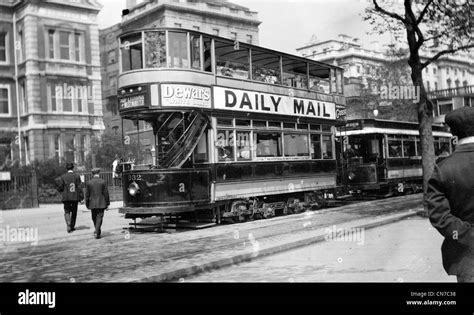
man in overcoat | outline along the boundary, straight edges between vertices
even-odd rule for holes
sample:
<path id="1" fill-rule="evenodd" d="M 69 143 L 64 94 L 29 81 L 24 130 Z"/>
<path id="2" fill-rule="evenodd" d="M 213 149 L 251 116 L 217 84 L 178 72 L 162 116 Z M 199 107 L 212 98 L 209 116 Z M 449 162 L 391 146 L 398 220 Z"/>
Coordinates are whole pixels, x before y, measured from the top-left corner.
<path id="1" fill-rule="evenodd" d="M 92 220 L 94 224 L 95 229 L 94 236 L 98 240 L 101 236 L 101 226 L 103 221 L 104 211 L 109 207 L 110 203 L 109 195 L 107 185 L 105 181 L 99 177 L 100 169 L 96 168 L 92 169 L 93 178 L 87 182 L 86 187 L 86 207 L 91 210 Z"/>
<path id="2" fill-rule="evenodd" d="M 63 174 L 63 175 L 56 179 L 57 186 L 57 190 L 62 193 L 62 201 L 64 205 L 65 219 L 67 226 L 67 232 L 69 233 L 75 230 L 76 219 L 77 215 L 78 202 L 83 200 L 84 198 L 82 183 L 80 176 L 73 171 L 74 167 L 73 163 L 68 162 L 66 165 L 67 173 Z"/>
<path id="3" fill-rule="evenodd" d="M 448 113 L 445 117 L 445 121 L 449 126 L 452 134 L 458 137 L 458 144 L 453 154 L 435 165 L 434 172 L 428 183 L 426 198 L 430 222 L 445 238 L 441 248 L 444 268 L 449 275 L 456 275 L 458 282 L 474 282 L 474 233 L 473 229 L 474 219 L 474 108 L 468 107 L 463 107 Z"/>

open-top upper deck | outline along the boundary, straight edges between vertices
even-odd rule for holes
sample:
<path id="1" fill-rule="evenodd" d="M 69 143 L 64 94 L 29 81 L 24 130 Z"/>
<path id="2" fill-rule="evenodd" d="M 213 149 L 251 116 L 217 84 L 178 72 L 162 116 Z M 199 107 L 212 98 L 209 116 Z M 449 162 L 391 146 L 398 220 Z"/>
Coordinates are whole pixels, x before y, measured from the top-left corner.
<path id="1" fill-rule="evenodd" d="M 119 79 L 119 110 L 123 117 L 151 111 L 197 109 L 210 110 L 218 112 L 231 110 L 235 112 L 262 114 L 271 114 L 330 120 L 341 123 L 345 117 L 345 101 L 343 94 L 342 68 L 261 47 L 191 30 L 168 28 L 140 29 L 119 35 L 121 73 Z"/>

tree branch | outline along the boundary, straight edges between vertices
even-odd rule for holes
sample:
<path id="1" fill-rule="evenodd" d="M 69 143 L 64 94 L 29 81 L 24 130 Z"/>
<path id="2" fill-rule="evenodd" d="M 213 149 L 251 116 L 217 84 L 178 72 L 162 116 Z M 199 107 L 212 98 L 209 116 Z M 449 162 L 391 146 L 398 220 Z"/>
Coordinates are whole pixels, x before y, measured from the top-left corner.
<path id="1" fill-rule="evenodd" d="M 429 0 L 423 9 L 418 18 L 416 21 L 416 25 L 420 24 L 428 10 L 428 9 L 433 2 L 435 0 Z"/>
<path id="2" fill-rule="evenodd" d="M 377 2 L 377 0 L 373 0 L 373 3 L 375 7 L 375 10 L 383 14 L 391 17 L 402 22 L 402 23 L 406 24 L 406 20 L 404 18 L 397 14 L 396 13 L 387 11 L 379 6 Z"/>
<path id="3" fill-rule="evenodd" d="M 461 46 L 457 48 L 453 49 L 449 49 L 441 51 L 436 54 L 432 57 L 427 59 L 428 60 L 421 64 L 421 68 L 423 69 L 424 68 L 441 57 L 442 56 L 447 54 L 451 54 L 461 50 L 467 49 L 474 48 L 474 44 L 470 44 L 470 45 Z"/>

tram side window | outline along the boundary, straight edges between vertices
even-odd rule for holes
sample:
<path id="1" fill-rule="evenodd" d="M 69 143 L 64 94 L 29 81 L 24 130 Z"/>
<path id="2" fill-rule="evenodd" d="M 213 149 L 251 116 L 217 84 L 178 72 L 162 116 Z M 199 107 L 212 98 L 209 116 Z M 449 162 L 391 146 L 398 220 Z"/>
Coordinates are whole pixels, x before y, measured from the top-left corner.
<path id="1" fill-rule="evenodd" d="M 245 160 L 251 160 L 250 133 L 249 131 L 238 131 L 236 132 L 237 138 L 236 146 L 237 150 L 237 159 L 238 161 Z"/>
<path id="2" fill-rule="evenodd" d="M 215 41 L 216 69 L 217 75 L 231 77 L 241 79 L 249 79 L 249 50 L 246 48 L 235 49 L 234 44 L 225 42 Z"/>
<path id="3" fill-rule="evenodd" d="M 326 93 L 330 93 L 330 69 L 314 64 L 310 64 L 309 69 L 309 89 L 317 92 Z"/>
<path id="4" fill-rule="evenodd" d="M 323 159 L 333 159 L 333 153 L 332 140 L 332 136 L 328 135 L 323 135 L 322 138 L 322 142 L 323 152 L 322 150 L 323 155 Z"/>
<path id="5" fill-rule="evenodd" d="M 314 159 L 320 159 L 322 158 L 321 145 L 321 135 L 317 134 L 311 134 L 311 158 Z"/>
<path id="6" fill-rule="evenodd" d="M 283 84 L 292 87 L 306 89 L 308 88 L 307 63 L 305 62 L 294 60 L 287 58 L 283 58 Z"/>
<path id="7" fill-rule="evenodd" d="M 141 69 L 143 67 L 143 63 L 142 56 L 143 58 L 142 49 L 141 33 L 137 34 L 134 34 L 121 39 L 121 51 L 122 67 L 122 71 L 128 71 L 137 69 Z"/>
<path id="8" fill-rule="evenodd" d="M 153 68 L 166 67 L 166 37 L 164 31 L 150 31 L 145 33 L 145 68 Z"/>
<path id="9" fill-rule="evenodd" d="M 234 159 L 234 131 L 232 130 L 225 130 L 221 129 L 223 130 L 217 130 L 217 141 L 216 146 L 218 153 L 218 160 L 221 161 L 233 161 Z"/>
<path id="10" fill-rule="evenodd" d="M 400 138 L 396 137 L 391 137 L 387 139 L 389 140 L 388 141 L 389 157 L 402 157 L 402 142 Z"/>
<path id="11" fill-rule="evenodd" d="M 190 34 L 190 39 L 191 59 L 191 68 L 194 69 L 201 70 L 201 50 L 200 46 L 201 46 L 200 36 L 195 34 Z"/>
<path id="12" fill-rule="evenodd" d="M 257 49 L 252 49 L 252 79 L 257 81 L 274 84 L 281 84 L 280 56 L 265 51 L 261 51 Z"/>
<path id="13" fill-rule="evenodd" d="M 169 42 L 169 55 L 168 66 L 171 68 L 188 68 L 189 64 L 187 52 L 188 52 L 187 37 L 187 33 L 179 32 L 168 32 Z"/>
<path id="14" fill-rule="evenodd" d="M 282 156 L 281 143 L 281 133 L 265 133 L 255 132 L 254 135 L 254 141 L 256 149 L 256 157 L 278 157 Z"/>
<path id="15" fill-rule="evenodd" d="M 415 138 L 413 137 L 409 137 L 408 139 L 404 139 L 403 142 L 403 151 L 404 149 L 403 156 L 406 157 L 412 157 L 416 156 L 415 146 L 416 146 Z"/>
<path id="16" fill-rule="evenodd" d="M 298 134 L 285 134 L 284 137 L 284 152 L 285 156 L 309 156 L 308 145 L 308 135 Z"/>

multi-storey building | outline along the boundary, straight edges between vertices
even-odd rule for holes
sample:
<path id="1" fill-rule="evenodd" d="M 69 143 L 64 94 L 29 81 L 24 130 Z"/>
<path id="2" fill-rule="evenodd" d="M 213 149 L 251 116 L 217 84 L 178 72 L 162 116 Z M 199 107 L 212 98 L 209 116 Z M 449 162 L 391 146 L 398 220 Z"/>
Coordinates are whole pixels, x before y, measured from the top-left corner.
<path id="1" fill-rule="evenodd" d="M 29 0 L 0 0 L 0 128 L 2 147 L 2 158 L 22 159 L 22 164 L 27 164 L 35 160 L 44 160 L 56 157 L 63 161 L 70 161 L 80 165 L 84 163 L 90 150 L 90 139 L 103 130 L 101 91 L 100 81 L 99 36 L 97 15 L 102 6 L 95 0 L 45 0 L 41 1 Z"/>
<path id="2" fill-rule="evenodd" d="M 357 96 L 360 87 L 368 77 L 374 77 L 386 64 L 387 60 L 394 60 L 393 47 L 386 45 L 380 48 L 378 42 L 372 42 L 369 48 L 363 47 L 357 39 L 340 33 L 338 39 L 319 42 L 313 38 L 312 42 L 302 47 L 296 49 L 299 54 L 308 58 L 334 64 L 344 68 L 345 88 L 346 97 Z M 424 69 L 423 73 L 424 85 L 429 94 L 435 102 L 435 113 L 436 121 L 442 122 L 445 113 L 460 106 L 474 106 L 472 87 L 474 83 L 474 53 L 460 52 L 454 55 L 445 55 Z M 420 53 L 422 59 L 435 54 L 435 48 Z M 406 70 L 409 75 L 408 65 Z"/>
<path id="3" fill-rule="evenodd" d="M 152 27 L 169 27 L 184 28 L 229 38 L 239 41 L 258 45 L 258 26 L 262 22 L 258 21 L 258 14 L 244 7 L 222 0 L 146 0 L 137 4 L 137 1 L 127 0 L 127 8 L 123 11 L 122 22 L 100 31 L 102 74 L 102 86 L 104 110 L 104 121 L 106 129 L 111 129 L 117 132 L 120 128 L 120 121 L 118 113 L 116 90 L 119 67 L 119 50 L 117 36 L 121 33 L 132 29 Z"/>

